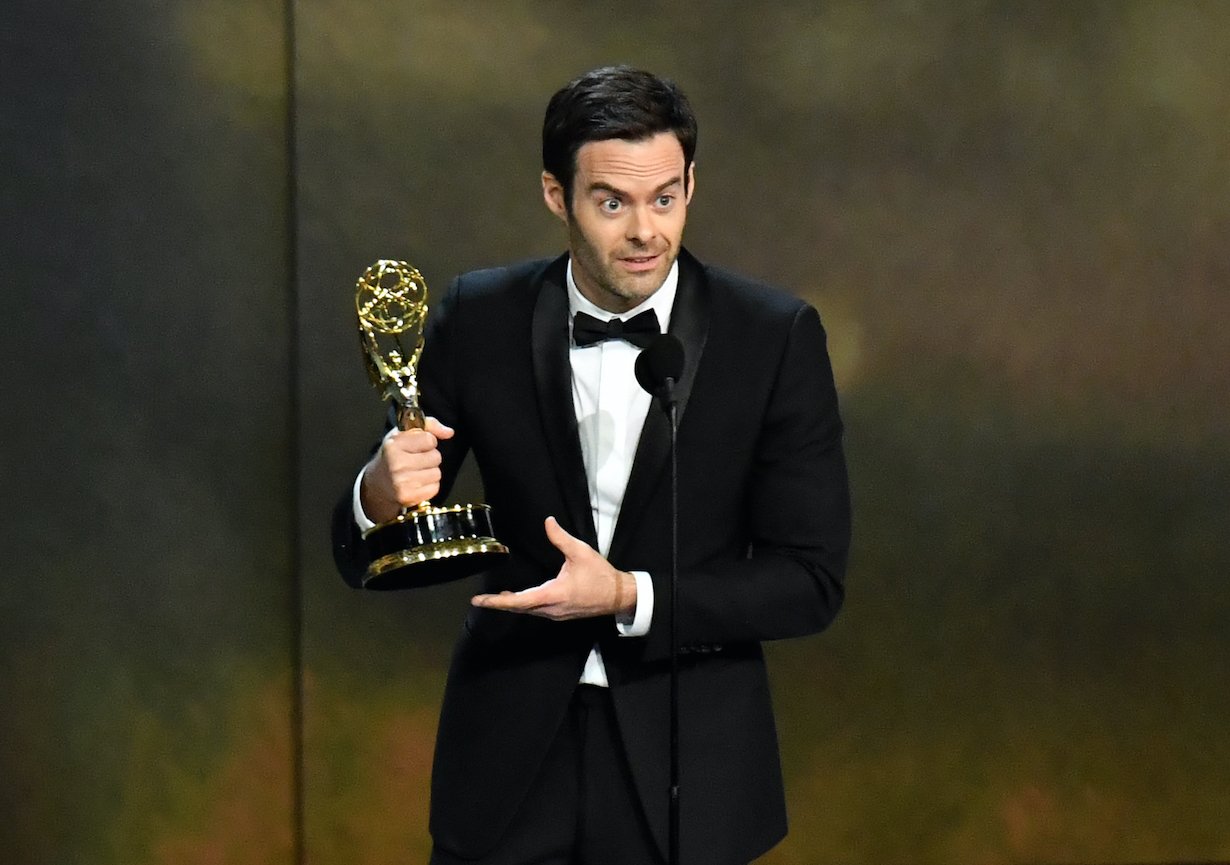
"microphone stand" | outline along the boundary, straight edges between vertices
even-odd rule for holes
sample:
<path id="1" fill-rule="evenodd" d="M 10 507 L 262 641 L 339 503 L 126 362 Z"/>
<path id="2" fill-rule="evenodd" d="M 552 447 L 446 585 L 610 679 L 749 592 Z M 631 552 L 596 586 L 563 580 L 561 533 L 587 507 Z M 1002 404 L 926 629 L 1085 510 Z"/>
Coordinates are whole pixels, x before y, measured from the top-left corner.
<path id="1" fill-rule="evenodd" d="M 669 865 L 680 865 L 680 785 L 679 752 L 679 653 L 677 622 L 678 594 L 678 490 L 677 415 L 673 389 L 675 382 L 673 377 L 666 377 L 662 402 L 668 418 L 670 430 L 671 520 L 670 609 L 668 619 L 668 629 L 670 650 L 669 697 L 669 810 L 668 816 Z"/>
<path id="2" fill-rule="evenodd" d="M 668 816 L 668 865 L 680 865 L 679 674 L 678 597 L 679 564 L 678 450 L 677 445 L 678 419 L 674 388 L 684 368 L 684 351 L 679 339 L 669 334 L 662 334 L 644 348 L 637 358 L 634 371 L 639 385 L 658 399 L 668 419 L 670 434 L 670 547 L 670 606 L 667 625 L 670 656 L 669 679 L 669 765 Z"/>

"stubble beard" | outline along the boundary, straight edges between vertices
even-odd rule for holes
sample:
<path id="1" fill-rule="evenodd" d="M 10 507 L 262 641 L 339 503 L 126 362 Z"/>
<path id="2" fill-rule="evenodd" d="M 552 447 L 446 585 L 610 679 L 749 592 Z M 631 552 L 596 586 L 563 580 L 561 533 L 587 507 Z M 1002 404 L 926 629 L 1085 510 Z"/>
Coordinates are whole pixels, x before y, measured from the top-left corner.
<path id="1" fill-rule="evenodd" d="M 599 297 L 591 299 L 599 306 L 612 312 L 624 312 L 638 305 L 651 296 L 661 287 L 677 255 L 676 249 L 667 248 L 663 250 L 663 258 L 653 270 L 637 274 L 620 272 L 618 262 L 602 253 L 591 242 L 574 219 L 569 219 L 568 223 L 571 251 L 574 258 L 574 277 L 578 276 L 577 269 Z"/>

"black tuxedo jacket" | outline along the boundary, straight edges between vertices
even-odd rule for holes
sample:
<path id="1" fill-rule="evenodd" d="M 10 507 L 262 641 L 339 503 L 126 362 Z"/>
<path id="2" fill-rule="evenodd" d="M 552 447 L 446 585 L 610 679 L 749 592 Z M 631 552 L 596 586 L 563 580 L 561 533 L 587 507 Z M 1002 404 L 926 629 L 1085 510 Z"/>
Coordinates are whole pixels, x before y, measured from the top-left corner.
<path id="1" fill-rule="evenodd" d="M 683 650 L 680 675 L 681 854 L 687 865 L 746 863 L 784 837 L 786 820 L 777 741 L 760 641 L 811 634 L 827 626 L 841 606 L 851 519 L 840 420 L 822 326 L 815 309 L 791 296 L 697 262 L 684 251 L 670 329 L 684 345 L 686 364 L 677 388 L 680 516 L 678 629 Z M 561 722 L 590 648 L 600 644 L 620 730 L 651 828 L 665 851 L 668 807 L 668 713 L 670 573 L 669 430 L 665 415 L 654 405 L 645 422 L 608 556 L 618 569 L 648 571 L 655 583 L 652 627 L 644 638 L 619 638 L 612 618 L 563 622 L 476 608 L 469 610 L 453 658 L 440 719 L 432 784 L 431 831 L 437 844 L 461 856 L 478 856 L 494 848 L 510 823 Z M 513 550 L 506 563 L 481 576 L 483 592 L 532 587 L 555 575 L 563 558 L 546 538 L 542 521 L 553 514 L 568 531 L 594 545 L 595 535 L 571 394 L 566 257 L 463 275 L 431 313 L 418 378 L 424 410 L 456 429 L 456 437 L 442 444 L 445 497 L 467 450 L 474 452 L 498 537 Z M 368 559 L 354 527 L 348 494 L 335 514 L 335 553 L 342 575 L 355 585 Z"/>

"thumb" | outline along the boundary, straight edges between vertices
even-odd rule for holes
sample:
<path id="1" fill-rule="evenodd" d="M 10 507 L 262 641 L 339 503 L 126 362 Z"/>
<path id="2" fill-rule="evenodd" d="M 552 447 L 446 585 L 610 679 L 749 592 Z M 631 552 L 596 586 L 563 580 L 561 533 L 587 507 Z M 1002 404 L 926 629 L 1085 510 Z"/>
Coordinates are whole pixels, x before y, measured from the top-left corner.
<path id="1" fill-rule="evenodd" d="M 444 424 L 434 417 L 426 417 L 425 429 L 434 435 L 437 440 L 446 440 L 452 438 L 455 433 L 454 429 Z"/>
<path id="2" fill-rule="evenodd" d="M 578 546 L 585 546 L 582 542 L 563 529 L 554 516 L 548 516 L 544 524 L 548 540 L 569 559 L 577 552 Z"/>

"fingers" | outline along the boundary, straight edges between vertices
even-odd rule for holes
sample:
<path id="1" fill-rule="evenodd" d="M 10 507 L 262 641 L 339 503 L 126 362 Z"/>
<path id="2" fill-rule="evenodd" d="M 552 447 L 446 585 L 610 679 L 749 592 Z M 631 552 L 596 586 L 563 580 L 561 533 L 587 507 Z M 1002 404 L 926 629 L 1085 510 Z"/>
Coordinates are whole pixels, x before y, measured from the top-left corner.
<path id="1" fill-rule="evenodd" d="M 410 461 L 422 466 L 433 464 L 438 465 L 440 461 L 440 454 L 438 448 L 438 441 L 435 435 L 423 429 L 412 429 L 397 432 L 386 437 L 382 443 L 381 447 L 386 461 L 395 468 Z"/>
<path id="2" fill-rule="evenodd" d="M 552 579 L 540 585 L 517 592 L 506 591 L 495 594 L 482 594 L 474 596 L 471 600 L 473 606 L 513 612 L 535 612 L 551 606 L 559 601 L 554 590 L 556 581 Z"/>
<path id="3" fill-rule="evenodd" d="M 428 417 L 426 423 L 426 427 L 422 429 L 414 428 L 406 430 L 392 431 L 386 436 L 382 446 L 387 449 L 390 445 L 396 449 L 407 452 L 426 452 L 436 449 L 439 441 L 453 438 L 456 430 L 443 424 L 433 417 Z"/>
<path id="4" fill-rule="evenodd" d="M 411 507 L 437 496 L 442 475 L 440 468 L 442 459 L 438 446 L 439 441 L 453 438 L 455 431 L 434 418 L 428 418 L 426 428 L 391 432 L 382 442 L 378 473 L 382 467 L 387 478 L 383 484 L 377 482 L 389 498 L 402 507 Z"/>

